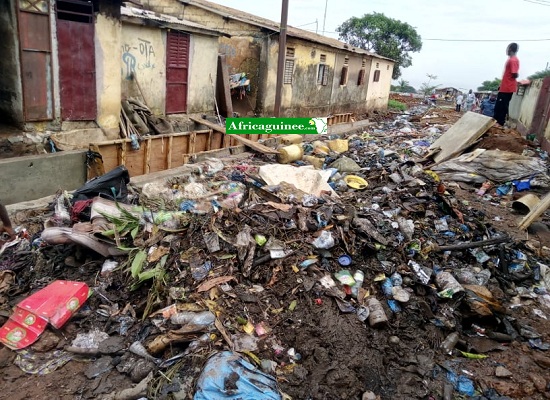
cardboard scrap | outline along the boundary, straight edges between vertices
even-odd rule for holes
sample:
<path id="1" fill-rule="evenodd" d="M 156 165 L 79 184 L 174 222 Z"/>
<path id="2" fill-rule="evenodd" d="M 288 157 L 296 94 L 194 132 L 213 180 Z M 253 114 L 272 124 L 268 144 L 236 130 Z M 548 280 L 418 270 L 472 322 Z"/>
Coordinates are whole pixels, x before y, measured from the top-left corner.
<path id="1" fill-rule="evenodd" d="M 455 124 L 430 146 L 430 155 L 436 163 L 443 162 L 460 154 L 477 140 L 491 127 L 495 124 L 495 119 L 473 112 L 468 112 L 458 120 Z"/>
<path id="2" fill-rule="evenodd" d="M 283 182 L 294 185 L 297 188 L 306 193 L 311 194 L 316 196 L 320 196 L 322 192 L 328 192 L 337 197 L 337 195 L 327 182 L 330 177 L 330 171 L 322 170 L 324 171 L 316 170 L 311 166 L 295 167 L 290 165 L 271 164 L 259 167 L 259 176 L 265 181 L 267 185 L 278 185 Z"/>

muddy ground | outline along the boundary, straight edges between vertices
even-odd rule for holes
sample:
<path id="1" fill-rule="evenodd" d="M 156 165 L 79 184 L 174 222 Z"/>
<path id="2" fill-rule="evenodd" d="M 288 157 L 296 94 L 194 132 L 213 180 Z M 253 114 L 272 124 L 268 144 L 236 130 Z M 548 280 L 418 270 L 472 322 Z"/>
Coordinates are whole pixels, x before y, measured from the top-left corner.
<path id="1" fill-rule="evenodd" d="M 405 242 L 374 249 L 372 241 L 346 230 L 321 263 L 302 270 L 295 266 L 313 253 L 310 243 L 316 231 L 284 230 L 282 214 L 271 211 L 264 215 L 244 207 L 238 214 L 225 213 L 220 226 L 228 234 L 236 235 L 245 223 L 253 232 L 282 239 L 295 253 L 288 257 L 254 266 L 249 277 L 242 276 L 237 258 L 217 258 L 200 249 L 199 256 L 214 262 L 213 276 L 234 276 L 230 290 L 215 289 L 196 294 L 197 283 L 190 274 L 182 253 L 191 248 L 204 249 L 202 234 L 212 222 L 209 216 L 196 216 L 186 231 L 171 242 L 173 272 L 166 278 L 164 292 L 171 288 L 185 288 L 183 303 L 204 305 L 206 300 L 213 303 L 226 332 L 233 336 L 243 334 L 236 317 L 258 324 L 264 322 L 270 331 L 258 337 L 257 348 L 252 352 L 257 358 L 277 362 L 276 375 L 281 391 L 294 399 L 359 399 L 368 390 L 385 400 L 468 398 L 456 392 L 445 398 L 448 369 L 472 379 L 478 392 L 488 392 L 488 399 L 506 398 L 491 395 L 490 388 L 511 399 L 550 399 L 550 360 L 548 352 L 532 348 L 524 337 L 499 341 L 489 340 L 485 334 L 490 331 L 503 332 L 504 318 L 518 331 L 527 325 L 540 334 L 541 343 L 550 343 L 550 309 L 541 307 L 536 298 L 518 297 L 517 287 L 531 287 L 534 279 L 514 280 L 500 273 L 498 264 L 488 267 L 494 276 L 488 285 L 500 312 L 484 317 L 477 315 L 460 299 L 440 300 L 433 288 L 418 283 L 406 265 L 409 258 Z M 11 307 L 34 290 L 56 279 L 84 281 L 97 292 L 61 331 L 51 329 L 31 348 L 39 355 L 63 348 L 80 332 L 98 329 L 114 337 L 122 336 L 125 348 L 137 339 L 146 344 L 173 327 L 168 322 L 158 328 L 149 317 L 141 321 L 150 285 L 146 284 L 134 291 L 127 290 L 133 281 L 122 271 L 104 278 L 100 273 L 103 259 L 94 253 L 73 245 L 59 245 L 21 255 L 17 269 L 17 285 L 11 288 L 1 311 L 0 322 L 4 323 Z M 3 347 L 0 351 L 1 399 L 45 398 L 72 399 L 99 399 L 114 391 L 130 387 L 140 380 L 116 369 L 129 355 L 123 349 L 108 355 L 113 369 L 97 377 L 87 378 L 97 358 L 75 357 L 62 367 L 46 375 L 28 375 L 12 363 L 16 353 Z M 385 327 L 374 329 L 352 312 L 341 312 L 333 293 L 315 284 L 327 271 L 333 273 L 341 269 L 334 257 L 344 253 L 352 254 L 351 270 L 360 269 L 366 274 L 363 289 L 383 301 L 376 275 L 397 272 L 410 279 L 404 287 L 412 296 L 399 313 L 394 313 L 383 303 L 390 322 Z M 512 197 L 488 201 L 474 193 L 475 186 L 447 184 L 448 197 L 454 199 L 472 233 L 457 237 L 457 241 L 480 240 L 476 229 L 509 234 L 514 240 L 507 249 L 520 249 L 541 262 L 550 261 L 545 246 L 550 247 L 549 216 L 545 216 L 532 235 L 516 231 L 518 215 L 511 210 Z M 229 346 L 222 333 L 213 331 L 209 341 L 200 345 L 190 356 L 154 377 L 148 392 L 149 399 L 191 398 L 193 384 L 209 354 Z M 414 187 L 378 203 L 388 209 L 404 201 L 411 205 L 409 216 L 418 221 L 416 233 L 420 236 L 434 238 L 439 245 L 451 244 L 453 240 L 440 238 L 424 221 L 424 212 L 428 210 L 443 216 L 441 201 L 431 195 L 438 186 L 430 181 L 429 196 L 422 197 Z M 347 192 L 342 195 L 343 203 L 358 208 L 373 203 L 372 196 L 379 195 L 389 180 L 370 171 L 369 189 L 363 192 Z M 449 267 L 476 265 L 475 258 L 466 251 L 455 251 L 450 257 L 432 252 L 424 262 Z M 456 351 L 451 355 L 444 354 L 439 345 L 454 330 L 461 334 L 456 349 L 488 357 L 481 359 L 466 358 Z M 129 303 L 137 316 L 129 330 L 121 335 L 121 316 Z M 172 344 L 156 356 L 165 359 L 189 349 L 189 341 Z M 30 234 L 40 232 L 39 219 L 48 215 L 31 215 Z M 173 303 L 165 292 L 154 305 L 155 311 Z M 511 376 L 495 377 L 498 366 L 507 368 Z M 495 259 L 502 254 L 497 246 L 486 250 Z M 246 160 L 250 165 L 265 162 L 261 156 Z M 235 249 L 225 243 L 221 253 L 230 255 Z M 345 300 L 356 306 L 361 302 L 346 295 Z M 383 235 L 392 231 L 386 226 L 379 226 Z M 438 327 L 433 321 L 438 318 L 446 323 Z M 17 221 L 25 221 L 25 215 L 17 215 Z M 292 348 L 299 354 L 292 356 L 287 351 Z M 346 215 L 343 208 L 334 215 Z M 535 316 L 534 309 L 540 309 L 543 313 Z M 454 119 L 453 111 L 444 111 Z M 351 241 L 348 247 L 342 238 Z"/>

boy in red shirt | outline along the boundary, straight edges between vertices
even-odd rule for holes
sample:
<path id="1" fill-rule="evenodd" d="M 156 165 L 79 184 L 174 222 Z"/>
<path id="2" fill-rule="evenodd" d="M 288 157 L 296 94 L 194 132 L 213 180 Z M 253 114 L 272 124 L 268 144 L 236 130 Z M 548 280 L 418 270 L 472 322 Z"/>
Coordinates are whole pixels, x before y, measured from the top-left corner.
<path id="1" fill-rule="evenodd" d="M 508 45 L 506 52 L 509 57 L 505 64 L 505 68 L 498 94 L 494 112 L 494 118 L 499 125 L 503 126 L 506 120 L 508 113 L 510 100 L 517 89 L 517 84 L 516 80 L 519 72 L 519 60 L 516 55 L 518 51 L 519 47 L 517 43 L 512 43 Z"/>

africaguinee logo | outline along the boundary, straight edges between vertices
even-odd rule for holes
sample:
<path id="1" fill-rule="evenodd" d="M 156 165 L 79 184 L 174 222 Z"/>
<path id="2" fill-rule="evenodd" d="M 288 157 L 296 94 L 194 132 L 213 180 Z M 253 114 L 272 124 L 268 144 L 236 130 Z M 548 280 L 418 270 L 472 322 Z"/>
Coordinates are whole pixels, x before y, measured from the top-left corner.
<path id="1" fill-rule="evenodd" d="M 226 134 L 275 134 L 279 135 L 286 134 L 327 134 L 327 118 L 226 118 Z"/>

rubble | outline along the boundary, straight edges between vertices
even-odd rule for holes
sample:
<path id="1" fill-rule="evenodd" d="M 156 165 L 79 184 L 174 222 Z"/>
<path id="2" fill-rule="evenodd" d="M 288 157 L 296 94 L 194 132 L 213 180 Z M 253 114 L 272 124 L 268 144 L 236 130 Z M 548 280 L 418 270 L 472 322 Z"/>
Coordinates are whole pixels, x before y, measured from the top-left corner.
<path id="1" fill-rule="evenodd" d="M 547 352 L 550 307 L 548 254 L 549 234 L 529 237 L 518 229 L 513 203 L 527 192 L 541 196 L 536 183 L 522 193 L 511 181 L 528 177 L 544 183 L 548 164 L 542 153 L 508 156 L 525 161 L 520 174 L 518 162 L 505 172 L 503 151 L 466 148 L 457 157 L 483 179 L 458 180 L 452 159 L 433 166 L 429 147 L 446 134 L 452 123 L 444 112 L 419 108 L 390 120 L 382 120 L 364 132 L 341 137 L 295 138 L 285 144 L 302 148 L 301 158 L 285 165 L 277 163 L 277 151 L 261 152 L 222 160 L 206 159 L 189 174 L 134 187 L 121 168 L 73 193 L 60 193 L 40 229 L 19 227 L 18 240 L 4 247 L 0 260 L 0 307 L 5 321 L 15 305 L 55 281 L 75 281 L 90 288 L 93 294 L 62 324 L 55 325 L 54 336 L 18 352 L 15 361 L 7 358 L 1 367 L 8 375 L 40 373 L 39 379 L 61 379 L 68 368 L 76 371 L 73 381 L 80 383 L 80 398 L 244 398 L 415 399 L 513 395 L 517 398 L 531 398 L 535 392 L 546 396 Z M 505 385 L 522 380 L 531 383 L 524 388 Z M 544 210 L 535 217 L 549 222 Z M 81 239 L 82 223 L 86 225 L 86 240 Z M 485 156 L 499 163 L 481 163 Z"/>

